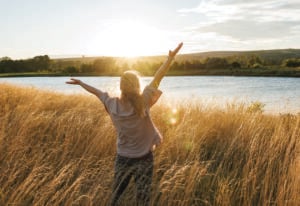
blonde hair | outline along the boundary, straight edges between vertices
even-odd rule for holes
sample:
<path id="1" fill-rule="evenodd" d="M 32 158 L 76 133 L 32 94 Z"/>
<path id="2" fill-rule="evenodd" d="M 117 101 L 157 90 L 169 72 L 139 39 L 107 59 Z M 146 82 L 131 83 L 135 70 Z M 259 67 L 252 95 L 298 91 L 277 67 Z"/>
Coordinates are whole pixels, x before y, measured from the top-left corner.
<path id="1" fill-rule="evenodd" d="M 121 96 L 121 100 L 126 101 L 127 101 L 133 106 L 135 111 L 140 117 L 144 117 L 145 115 L 145 106 L 143 98 L 141 94 L 140 85 L 140 81 L 139 74 L 135 71 L 125 71 L 121 77 L 120 84 Z"/>

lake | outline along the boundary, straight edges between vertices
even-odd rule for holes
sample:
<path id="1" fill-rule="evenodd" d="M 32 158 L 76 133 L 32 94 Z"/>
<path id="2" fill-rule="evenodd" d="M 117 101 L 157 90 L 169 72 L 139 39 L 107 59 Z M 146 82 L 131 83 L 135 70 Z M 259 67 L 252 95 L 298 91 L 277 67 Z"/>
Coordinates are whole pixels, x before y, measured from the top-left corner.
<path id="1" fill-rule="evenodd" d="M 162 99 L 170 99 L 173 101 L 185 102 L 198 100 L 206 104 L 216 104 L 221 106 L 233 102 L 240 102 L 249 104 L 258 101 L 265 104 L 264 110 L 267 112 L 284 113 L 290 112 L 293 113 L 300 113 L 300 78 L 266 77 L 242 77 L 220 76 L 177 76 L 175 77 L 166 77 L 162 80 L 160 88 L 164 93 Z M 78 86 L 64 84 L 70 77 L 12 77 L 8 78 L 0 78 L 0 83 L 10 83 L 18 85 L 34 87 L 69 94 L 74 94 L 81 93 L 86 94 L 83 89 Z M 117 95 L 119 94 L 119 77 L 77 77 L 88 84 Z M 142 84 L 145 85 L 152 79 L 149 77 L 142 77 Z"/>

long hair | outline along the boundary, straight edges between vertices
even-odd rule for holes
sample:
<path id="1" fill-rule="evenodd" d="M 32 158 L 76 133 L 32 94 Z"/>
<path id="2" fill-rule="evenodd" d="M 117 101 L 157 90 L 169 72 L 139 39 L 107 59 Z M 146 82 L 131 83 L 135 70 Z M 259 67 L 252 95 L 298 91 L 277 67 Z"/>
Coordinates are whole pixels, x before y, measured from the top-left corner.
<path id="1" fill-rule="evenodd" d="M 135 71 L 125 71 L 121 77 L 120 84 L 121 96 L 121 100 L 126 101 L 127 101 L 133 106 L 134 110 L 140 117 L 144 117 L 145 115 L 145 104 L 143 98 L 141 94 L 140 85 L 140 79 L 138 73 Z"/>

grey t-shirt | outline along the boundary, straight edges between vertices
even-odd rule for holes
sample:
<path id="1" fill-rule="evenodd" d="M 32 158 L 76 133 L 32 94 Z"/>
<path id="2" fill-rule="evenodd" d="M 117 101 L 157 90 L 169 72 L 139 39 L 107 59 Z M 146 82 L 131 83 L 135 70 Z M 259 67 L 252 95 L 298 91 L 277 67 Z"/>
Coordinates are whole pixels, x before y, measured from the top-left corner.
<path id="1" fill-rule="evenodd" d="M 117 132 L 117 153 L 122 156 L 126 157 L 133 158 L 141 157 L 146 154 L 152 149 L 153 145 L 159 145 L 162 140 L 162 136 L 151 120 L 150 113 L 149 111 L 152 105 L 158 100 L 162 93 L 161 91 L 151 86 L 146 86 L 142 94 L 145 104 L 146 108 L 146 113 L 145 117 L 141 117 L 135 113 L 133 106 L 129 103 L 125 103 L 117 97 L 110 97 L 108 93 L 105 92 L 98 96 L 100 100 L 101 100 L 110 116 L 115 127 Z"/>

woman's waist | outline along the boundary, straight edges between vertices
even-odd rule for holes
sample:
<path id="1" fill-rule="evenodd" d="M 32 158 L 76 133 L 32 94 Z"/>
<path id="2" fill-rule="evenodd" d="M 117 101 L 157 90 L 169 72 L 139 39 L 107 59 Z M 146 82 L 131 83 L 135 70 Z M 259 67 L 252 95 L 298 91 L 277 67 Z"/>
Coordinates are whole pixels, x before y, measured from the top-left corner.
<path id="1" fill-rule="evenodd" d="M 118 158 L 128 159 L 135 160 L 145 160 L 153 158 L 153 154 L 152 151 L 148 151 L 146 154 L 138 155 L 130 155 L 122 153 L 121 154 L 119 153 L 117 154 Z"/>

